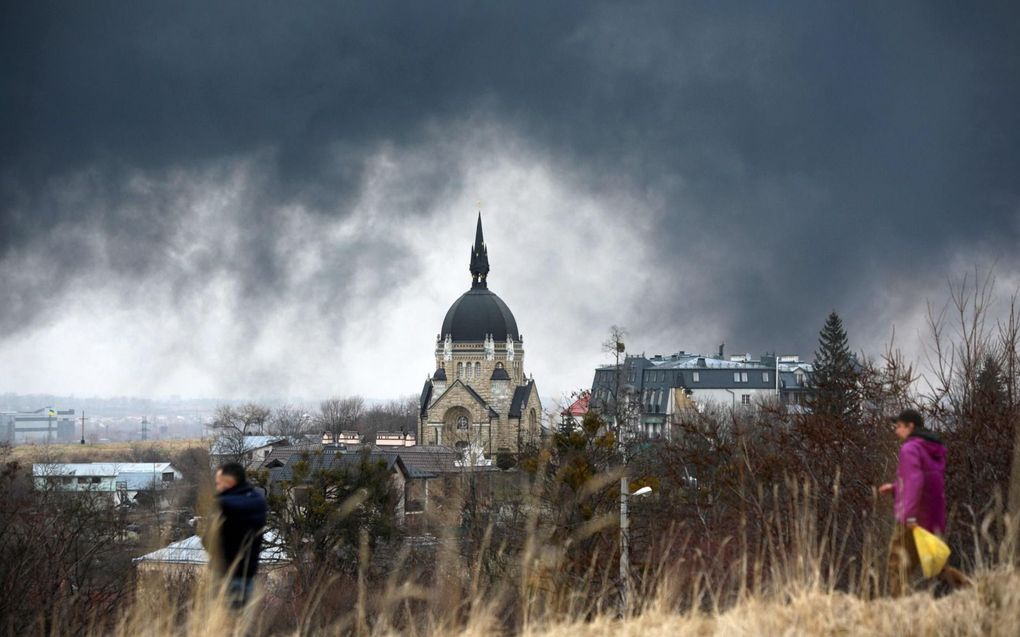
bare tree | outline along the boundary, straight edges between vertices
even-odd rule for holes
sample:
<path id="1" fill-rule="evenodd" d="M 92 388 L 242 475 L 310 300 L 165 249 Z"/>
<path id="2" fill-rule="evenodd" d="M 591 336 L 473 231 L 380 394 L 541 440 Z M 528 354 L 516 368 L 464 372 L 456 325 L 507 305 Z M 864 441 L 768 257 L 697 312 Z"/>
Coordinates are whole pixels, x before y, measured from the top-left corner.
<path id="1" fill-rule="evenodd" d="M 373 441 L 376 433 L 383 431 L 413 435 L 416 429 L 418 408 L 418 398 L 412 394 L 366 409 L 361 422 L 361 431 L 369 441 Z"/>
<path id="2" fill-rule="evenodd" d="M 215 446 L 217 456 L 238 462 L 243 462 L 246 450 L 245 437 L 252 435 L 261 435 L 265 433 L 265 428 L 271 412 L 269 408 L 255 403 L 246 403 L 237 407 L 222 405 L 217 409 L 210 427 L 214 430 L 217 439 Z"/>
<path id="3" fill-rule="evenodd" d="M 249 402 L 236 407 L 225 405 L 218 406 L 211 424 L 212 428 L 222 431 L 233 431 L 243 436 L 254 435 L 263 435 L 271 413 L 269 408 L 255 403 Z"/>
<path id="4" fill-rule="evenodd" d="M 267 427 L 268 433 L 285 437 L 293 441 L 307 435 L 316 433 L 316 424 L 312 416 L 304 410 L 290 406 L 282 406 L 273 411 Z"/>
<path id="5" fill-rule="evenodd" d="M 606 340 L 602 345 L 602 351 L 613 358 L 613 379 L 609 388 L 610 398 L 601 405 L 603 417 L 608 417 L 613 420 L 608 424 L 614 428 L 617 436 L 622 440 L 625 433 L 639 415 L 640 407 L 640 402 L 634 395 L 634 389 L 633 382 L 624 368 L 628 358 L 626 351 L 625 339 L 627 335 L 626 329 L 620 326 L 613 325 Z"/>
<path id="6" fill-rule="evenodd" d="M 321 430 L 331 432 L 336 438 L 343 430 L 357 430 L 365 410 L 364 399 L 359 396 L 351 396 L 347 397 L 334 397 L 320 402 L 320 412 L 316 421 Z"/>
<path id="7" fill-rule="evenodd" d="M 939 312 L 929 307 L 928 386 L 925 402 L 932 421 L 942 431 L 950 450 L 947 472 L 947 495 L 964 513 L 959 530 L 962 539 L 988 515 L 997 511 L 1000 495 L 1008 495 L 1009 506 L 1015 517 L 1020 510 L 1020 472 L 1016 459 L 1020 456 L 1017 423 L 1017 348 L 1020 332 L 1015 293 L 1003 321 L 994 321 L 994 303 L 996 298 L 994 273 L 977 271 L 949 284 L 949 301 Z"/>

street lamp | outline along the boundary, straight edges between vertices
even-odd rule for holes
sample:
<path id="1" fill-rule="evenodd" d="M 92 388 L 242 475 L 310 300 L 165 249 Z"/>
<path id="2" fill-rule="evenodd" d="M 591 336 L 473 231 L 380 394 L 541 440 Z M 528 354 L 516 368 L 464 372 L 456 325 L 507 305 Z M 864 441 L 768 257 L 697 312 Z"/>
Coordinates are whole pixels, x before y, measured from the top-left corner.
<path id="1" fill-rule="evenodd" d="M 621 590 L 621 609 L 624 614 L 629 612 L 632 584 L 630 576 L 629 553 L 629 525 L 628 502 L 629 497 L 646 495 L 652 492 L 652 487 L 644 486 L 630 494 L 628 479 L 625 474 L 621 479 L 620 491 L 620 576 L 622 585 Z"/>

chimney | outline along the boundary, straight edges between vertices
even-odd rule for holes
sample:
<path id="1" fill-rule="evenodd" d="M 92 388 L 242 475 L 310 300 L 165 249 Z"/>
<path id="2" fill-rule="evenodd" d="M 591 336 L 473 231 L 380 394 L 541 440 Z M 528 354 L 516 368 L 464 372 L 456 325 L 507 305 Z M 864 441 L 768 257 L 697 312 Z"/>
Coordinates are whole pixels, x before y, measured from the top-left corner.
<path id="1" fill-rule="evenodd" d="M 719 345 L 718 358 L 720 359 L 724 359 L 724 343 L 723 343 Z"/>

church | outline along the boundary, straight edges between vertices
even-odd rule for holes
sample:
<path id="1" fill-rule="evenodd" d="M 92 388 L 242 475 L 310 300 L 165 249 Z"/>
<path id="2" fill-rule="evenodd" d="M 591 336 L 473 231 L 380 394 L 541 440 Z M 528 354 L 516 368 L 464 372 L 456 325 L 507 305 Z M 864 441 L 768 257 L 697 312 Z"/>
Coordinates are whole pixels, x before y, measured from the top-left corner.
<path id="1" fill-rule="evenodd" d="M 421 394 L 417 440 L 419 445 L 438 445 L 479 448 L 488 456 L 503 452 L 518 453 L 531 443 L 539 443 L 542 409 L 535 382 L 525 374 L 523 341 L 513 314 L 503 300 L 488 288 L 489 261 L 479 214 L 470 260 L 471 288 L 457 299 L 448 310 L 436 340 L 435 352 L 436 370 L 426 381 Z"/>

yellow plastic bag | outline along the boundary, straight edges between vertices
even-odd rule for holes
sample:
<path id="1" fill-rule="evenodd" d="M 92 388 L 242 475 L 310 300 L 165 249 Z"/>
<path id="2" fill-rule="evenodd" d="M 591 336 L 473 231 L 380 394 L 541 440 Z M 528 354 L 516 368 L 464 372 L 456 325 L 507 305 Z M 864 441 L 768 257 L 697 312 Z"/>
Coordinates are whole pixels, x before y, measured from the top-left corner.
<path id="1" fill-rule="evenodd" d="M 913 529 L 913 536 L 923 573 L 926 578 L 934 577 L 942 571 L 951 553 L 951 549 L 937 536 L 916 525 Z"/>

